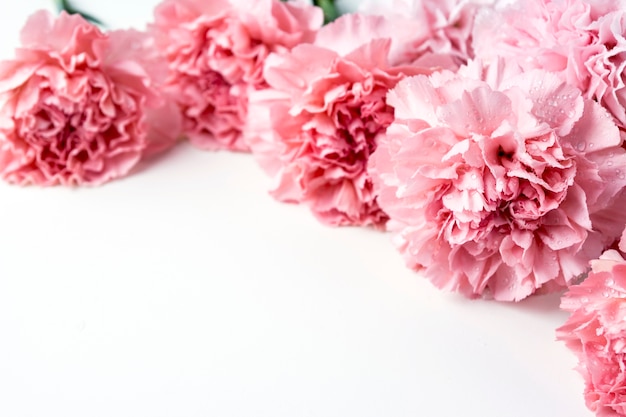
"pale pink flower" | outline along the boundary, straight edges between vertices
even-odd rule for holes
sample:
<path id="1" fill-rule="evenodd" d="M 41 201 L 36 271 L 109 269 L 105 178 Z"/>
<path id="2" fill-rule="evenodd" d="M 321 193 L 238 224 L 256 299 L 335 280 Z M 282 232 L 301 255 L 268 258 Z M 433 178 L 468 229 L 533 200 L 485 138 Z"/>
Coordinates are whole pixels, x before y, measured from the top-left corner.
<path id="1" fill-rule="evenodd" d="M 410 77 L 402 81 L 389 93 L 387 103 L 395 108 L 395 119 L 371 159 L 371 171 L 379 196 L 378 203 L 393 221 L 393 229 L 398 231 L 397 242 L 409 266 L 418 269 L 438 287 L 460 292 L 471 297 L 482 295 L 500 300 L 520 300 L 542 287 L 547 290 L 565 285 L 585 271 L 589 260 L 595 257 L 620 234 L 625 222 L 622 190 L 626 184 L 626 157 L 617 127 L 605 111 L 593 101 L 584 99 L 578 90 L 564 83 L 555 75 L 538 70 L 521 73 L 518 68 L 499 61 L 486 69 L 476 61 L 454 73 L 446 71 L 429 76 Z"/>
<path id="2" fill-rule="evenodd" d="M 169 63 L 170 71 L 167 87 L 177 99 L 182 111 L 185 132 L 192 144 L 205 149 L 226 149 L 244 151 L 249 149 L 242 134 L 247 113 L 249 90 L 266 86 L 262 71 L 265 60 L 270 53 L 287 51 L 300 43 L 312 41 L 323 20 L 321 9 L 301 3 L 276 0 L 257 0 L 253 1 L 235 0 L 164 0 L 155 10 L 155 22 L 152 29 L 157 37 L 159 46 Z"/>
<path id="3" fill-rule="evenodd" d="M 22 31 L 21 44 L 14 59 L 0 63 L 0 175 L 10 182 L 22 184 L 57 185 L 95 185 L 126 175 L 147 154 L 167 148 L 173 144 L 180 130 L 179 119 L 159 91 L 159 80 L 165 76 L 166 64 L 158 60 L 150 38 L 136 31 L 117 31 L 105 34 L 79 16 L 62 13 L 57 19 L 47 12 L 41 11 L 30 17 Z M 152 126 L 148 124 L 150 120 L 159 121 Z"/>
<path id="4" fill-rule="evenodd" d="M 416 58 L 428 55 L 441 55 L 450 57 L 459 65 L 466 63 L 474 55 L 472 45 L 472 32 L 476 14 L 482 8 L 492 7 L 495 0 L 395 0 L 383 4 L 377 0 L 363 2 L 359 9 L 363 13 L 381 15 L 394 20 L 399 32 L 405 37 L 406 47 L 404 52 L 407 56 Z"/>
<path id="5" fill-rule="evenodd" d="M 267 59 L 264 74 L 270 88 L 252 94 L 249 120 L 251 148 L 262 166 L 276 180 L 272 195 L 281 201 L 306 203 L 320 220 L 329 225 L 372 225 L 381 226 L 388 218 L 379 207 L 366 169 L 368 158 L 377 146 L 378 139 L 393 119 L 392 109 L 385 104 L 385 95 L 404 75 L 426 72 L 424 68 L 393 66 L 388 62 L 392 38 L 380 38 L 389 27 L 383 18 L 346 15 L 321 30 L 315 44 L 298 46 L 289 53 L 272 55 Z"/>
<path id="6" fill-rule="evenodd" d="M 566 323 L 557 330 L 557 338 L 566 343 L 567 347 L 575 353 L 579 360 L 578 370 L 585 380 L 585 398 L 588 408 L 601 417 L 626 417 L 626 262 L 617 251 L 611 250 L 606 252 L 597 260 L 591 262 L 592 269 L 588 276 L 581 284 L 572 286 L 562 299 L 561 308 L 572 313 Z"/>
<path id="7" fill-rule="evenodd" d="M 626 128 L 626 90 L 625 86 L 626 50 L 626 3 L 622 0 L 548 0 L 519 0 L 497 11 L 484 10 L 477 16 L 474 32 L 474 46 L 477 57 L 487 61 L 501 57 L 516 62 L 526 70 L 538 68 L 558 73 L 563 80 L 581 90 L 584 97 L 597 100 L 612 114 L 621 128 Z"/>

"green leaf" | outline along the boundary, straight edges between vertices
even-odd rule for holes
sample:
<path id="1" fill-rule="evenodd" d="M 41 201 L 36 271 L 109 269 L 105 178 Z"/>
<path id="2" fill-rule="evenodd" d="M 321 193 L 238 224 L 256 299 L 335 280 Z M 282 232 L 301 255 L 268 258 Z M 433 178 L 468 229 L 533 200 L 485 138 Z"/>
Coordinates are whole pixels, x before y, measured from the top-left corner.
<path id="1" fill-rule="evenodd" d="M 99 25 L 103 25 L 103 22 L 97 18 L 85 12 L 79 10 L 74 7 L 70 4 L 69 0 L 57 0 L 57 6 L 60 11 L 65 11 L 70 14 L 78 14 L 82 16 L 86 20 Z"/>
<path id="2" fill-rule="evenodd" d="M 322 9 L 324 14 L 324 19 L 325 23 L 329 23 L 333 21 L 340 16 L 334 3 L 334 0 L 315 0 L 313 3 Z"/>

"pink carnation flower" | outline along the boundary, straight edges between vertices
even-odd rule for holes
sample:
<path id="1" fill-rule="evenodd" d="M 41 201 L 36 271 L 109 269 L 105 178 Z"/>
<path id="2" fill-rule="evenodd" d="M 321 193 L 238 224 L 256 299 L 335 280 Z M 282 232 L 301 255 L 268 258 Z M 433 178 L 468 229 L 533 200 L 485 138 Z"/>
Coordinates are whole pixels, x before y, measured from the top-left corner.
<path id="1" fill-rule="evenodd" d="M 41 11 L 33 15 L 27 22 L 22 32 L 21 40 L 22 46 L 17 50 L 15 59 L 0 63 L 0 176 L 11 182 L 21 184 L 56 185 L 96 185 L 125 175 L 147 154 L 172 146 L 179 131 L 179 120 L 160 95 L 157 82 L 165 73 L 165 63 L 160 67 L 149 38 L 135 31 L 117 31 L 106 34 L 77 15 L 71 16 L 63 13 L 56 19 L 49 13 Z"/>
<path id="2" fill-rule="evenodd" d="M 564 81 L 579 88 L 585 97 L 598 101 L 613 115 L 622 129 L 626 128 L 626 75 L 625 71 L 626 65 L 626 3 L 622 0 L 595 0 L 591 1 L 573 0 L 519 0 L 497 11 L 485 10 L 477 17 L 474 33 L 474 45 L 477 57 L 484 60 L 505 59 L 515 61 L 525 69 L 539 68 L 558 73 Z"/>
<path id="3" fill-rule="evenodd" d="M 176 98 L 182 110 L 185 132 L 192 144 L 205 149 L 226 149 L 242 151 L 249 150 L 242 133 L 247 113 L 249 89 L 264 88 L 263 65 L 269 53 L 286 51 L 303 42 L 312 41 L 317 30 L 323 23 L 322 10 L 309 5 L 292 2 L 284 3 L 279 0 L 232 1 L 224 0 L 165 0 L 155 9 L 155 23 L 153 27 L 161 48 L 169 63 L 170 71 L 168 87 Z"/>
<path id="4" fill-rule="evenodd" d="M 399 231 L 397 242 L 409 265 L 422 271 L 436 286 L 471 296 L 482 295 L 500 300 L 520 300 L 541 288 L 562 287 L 585 271 L 589 260 L 595 257 L 618 236 L 625 222 L 622 190 L 626 184 L 626 159 L 618 129 L 604 110 L 594 102 L 582 98 L 578 90 L 565 84 L 555 75 L 537 70 L 520 74 L 517 67 L 505 67 L 499 62 L 486 69 L 474 61 L 456 74 L 446 71 L 429 76 L 410 77 L 402 81 L 389 93 L 387 103 L 395 108 L 395 119 L 371 159 L 371 173 L 379 193 L 379 204 L 395 223 L 394 229 Z"/>
<path id="5" fill-rule="evenodd" d="M 491 7 L 495 0 L 394 0 L 383 5 L 380 1 L 371 0 L 363 3 L 359 10 L 364 13 L 380 15 L 394 19 L 406 38 L 407 44 L 406 55 L 416 58 L 431 54 L 449 56 L 459 65 L 466 63 L 474 55 L 472 45 L 472 32 L 476 14 L 482 7 Z"/>
<path id="6" fill-rule="evenodd" d="M 585 398 L 588 408 L 601 417 L 626 417 L 626 262 L 617 251 L 611 250 L 606 252 L 597 260 L 591 261 L 592 270 L 582 284 L 572 286 L 562 299 L 561 308 L 572 313 L 566 323 L 556 331 L 558 339 L 563 341 L 577 356 L 579 360 L 578 370 L 585 379 Z"/>
<path id="7" fill-rule="evenodd" d="M 281 201 L 305 203 L 322 222 L 331 225 L 383 225 L 388 218 L 377 204 L 371 181 L 366 171 L 368 158 L 377 146 L 378 139 L 393 119 L 392 110 L 385 103 L 385 95 L 404 75 L 425 72 L 423 68 L 392 66 L 388 61 L 392 40 L 378 38 L 390 28 L 384 18 L 347 15 L 321 29 L 315 44 L 298 46 L 289 53 L 272 55 L 267 59 L 264 74 L 270 88 L 251 95 L 250 126 L 250 145 L 262 166 L 276 180 L 272 195 Z"/>

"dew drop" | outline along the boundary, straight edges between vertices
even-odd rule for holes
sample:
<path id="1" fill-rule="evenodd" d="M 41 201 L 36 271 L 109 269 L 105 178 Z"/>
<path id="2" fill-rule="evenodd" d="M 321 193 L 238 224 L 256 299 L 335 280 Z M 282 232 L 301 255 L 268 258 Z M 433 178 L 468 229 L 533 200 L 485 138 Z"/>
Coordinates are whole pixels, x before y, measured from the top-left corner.
<path id="1" fill-rule="evenodd" d="M 472 179 L 477 179 L 477 174 L 475 173 L 474 172 L 471 176 Z"/>
<path id="2" fill-rule="evenodd" d="M 594 143 L 589 143 L 588 147 L 589 145 L 589 148 L 593 148 L 594 147 Z"/>
<path id="3" fill-rule="evenodd" d="M 584 151 L 586 147 L 586 142 L 582 141 L 581 141 L 577 143 L 576 148 L 579 151 Z"/>
<path id="4" fill-rule="evenodd" d="M 587 303 L 589 302 L 589 298 L 587 297 L 583 297 L 582 296 L 581 301 L 586 304 Z"/>
<path id="5" fill-rule="evenodd" d="M 605 291 L 602 293 L 603 297 L 608 298 L 610 294 L 609 293 L 608 291 Z"/>
<path id="6" fill-rule="evenodd" d="M 609 286 L 613 286 L 615 283 L 615 281 L 611 278 L 610 278 L 606 280 L 606 285 Z"/>
<path id="7" fill-rule="evenodd" d="M 607 166 L 612 166 L 613 165 L 613 161 L 609 160 L 608 162 L 607 160 Z"/>

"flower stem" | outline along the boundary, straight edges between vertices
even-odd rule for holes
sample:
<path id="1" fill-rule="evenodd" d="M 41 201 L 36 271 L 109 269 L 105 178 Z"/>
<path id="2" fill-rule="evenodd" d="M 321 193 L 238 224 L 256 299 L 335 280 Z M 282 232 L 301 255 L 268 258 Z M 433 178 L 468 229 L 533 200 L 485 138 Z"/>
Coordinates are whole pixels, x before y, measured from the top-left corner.
<path id="1" fill-rule="evenodd" d="M 322 9 L 324 13 L 324 19 L 325 23 L 329 23 L 339 17 L 339 14 L 334 3 L 334 0 L 314 0 L 314 4 Z"/>
<path id="2" fill-rule="evenodd" d="M 81 11 L 77 9 L 71 5 L 69 0 L 56 0 L 57 8 L 61 11 L 65 11 L 70 14 L 78 14 L 87 20 L 91 22 L 99 25 L 103 25 L 103 22 L 97 18 L 85 12 Z"/>

